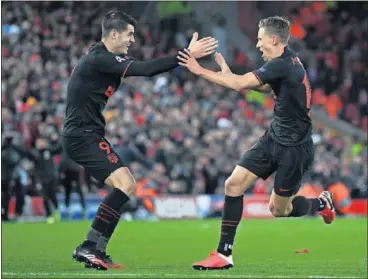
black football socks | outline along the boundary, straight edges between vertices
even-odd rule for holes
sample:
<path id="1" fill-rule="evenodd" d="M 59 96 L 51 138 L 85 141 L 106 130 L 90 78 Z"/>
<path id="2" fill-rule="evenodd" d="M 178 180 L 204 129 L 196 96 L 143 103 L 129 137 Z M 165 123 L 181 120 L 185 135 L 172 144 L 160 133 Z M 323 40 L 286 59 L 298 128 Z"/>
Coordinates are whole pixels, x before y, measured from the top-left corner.
<path id="1" fill-rule="evenodd" d="M 110 238 L 120 218 L 121 214 L 121 209 L 124 204 L 130 199 L 125 193 L 115 187 L 102 201 L 97 211 L 96 216 L 87 235 L 86 239 L 82 245 L 96 245 L 100 238 L 105 234 L 105 237 Z"/>
<path id="2" fill-rule="evenodd" d="M 315 198 L 309 199 L 303 196 L 297 196 L 292 200 L 292 204 L 293 208 L 290 214 L 289 213 L 289 217 L 299 217 L 310 214 L 310 213 L 318 211 L 322 211 L 326 207 L 326 203 L 321 199 L 319 198 Z"/>
<path id="3" fill-rule="evenodd" d="M 225 200 L 223 213 L 222 220 L 221 232 L 221 236 L 217 252 L 226 256 L 230 256 L 232 254 L 232 250 L 237 228 L 242 216 L 243 208 L 243 195 L 237 197 L 225 196 Z"/>

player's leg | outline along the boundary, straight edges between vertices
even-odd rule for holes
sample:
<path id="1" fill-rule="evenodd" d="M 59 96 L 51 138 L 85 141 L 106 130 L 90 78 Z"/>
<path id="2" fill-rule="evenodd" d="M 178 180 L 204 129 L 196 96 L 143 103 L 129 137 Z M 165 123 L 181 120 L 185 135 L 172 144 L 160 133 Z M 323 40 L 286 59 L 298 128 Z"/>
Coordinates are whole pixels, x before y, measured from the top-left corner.
<path id="1" fill-rule="evenodd" d="M 85 240 L 82 244 L 82 247 L 92 247 L 97 250 L 97 254 L 99 258 L 103 263 L 96 267 L 99 268 L 125 268 L 121 265 L 115 264 L 110 257 L 106 253 L 106 247 L 120 219 L 122 206 L 128 201 L 130 196 L 135 193 L 135 181 L 127 167 L 121 167 L 109 175 L 105 180 L 105 184 L 113 188 L 111 192 L 103 199 L 97 211 L 96 216 L 93 222 Z M 87 262 L 87 267 L 91 266 Z"/>
<path id="2" fill-rule="evenodd" d="M 270 211 L 274 217 L 301 217 L 309 214 L 313 212 L 326 212 L 331 210 L 332 213 L 326 213 L 329 218 L 324 218 L 325 222 L 328 224 L 332 223 L 334 216 L 334 209 L 333 204 L 332 197 L 329 192 L 325 191 L 317 198 L 307 198 L 303 196 L 293 195 L 289 196 L 281 191 L 282 195 L 277 190 L 276 186 L 271 195 L 269 206 Z M 284 185 L 288 182 L 284 181 L 282 185 Z"/>
<path id="3" fill-rule="evenodd" d="M 58 201 L 56 196 L 57 190 L 56 183 L 56 179 L 52 179 L 48 184 L 48 194 L 49 198 L 53 205 L 54 206 L 55 214 L 60 215 Z M 59 218 L 59 216 L 56 217 Z"/>
<path id="4" fill-rule="evenodd" d="M 244 167 L 237 165 L 230 177 L 225 181 L 225 200 L 222 218 L 221 233 L 217 251 L 211 252 L 210 256 L 203 261 L 193 263 L 193 268 L 198 270 L 221 269 L 228 269 L 233 267 L 232 252 L 234 242 L 237 228 L 241 220 L 243 211 L 243 192 L 252 185 L 257 178 L 257 176 Z"/>
<path id="5" fill-rule="evenodd" d="M 25 202 L 25 196 L 23 186 L 19 177 L 14 180 L 14 191 L 16 203 L 15 206 L 16 219 L 21 218 L 23 214 L 23 210 Z"/>
<path id="6" fill-rule="evenodd" d="M 64 141 L 63 145 L 70 148 L 68 152 L 69 157 L 81 165 L 100 182 L 112 187 L 112 191 L 102 200 L 98 209 L 94 220 L 84 242 L 74 251 L 73 256 L 77 261 L 85 262 L 92 265 L 96 268 L 103 269 L 111 268 L 116 266 L 111 264 L 109 259 L 106 254 L 98 251 L 97 247 L 100 237 L 106 236 L 103 240 L 108 242 L 120 218 L 121 209 L 135 191 L 135 181 L 130 172 L 121 161 L 108 142 L 104 139 L 88 138 L 81 140 L 68 140 Z"/>
<path id="7" fill-rule="evenodd" d="M 276 217 L 301 217 L 313 212 L 325 212 L 328 214 L 328 218 L 324 218 L 326 223 L 331 223 L 334 218 L 334 209 L 331 195 L 327 192 L 323 192 L 319 198 L 313 198 L 309 199 L 303 196 L 296 196 L 297 193 L 301 185 L 302 178 L 305 172 L 309 169 L 312 164 L 314 156 L 314 150 L 313 143 L 306 143 L 302 145 L 294 147 L 284 147 L 282 153 L 276 175 L 274 189 L 271 196 L 269 207 L 272 214 Z"/>
<path id="8" fill-rule="evenodd" d="M 135 192 L 136 183 L 134 178 L 127 167 L 124 167 L 119 169 L 114 172 L 105 180 L 105 184 L 109 186 L 113 187 L 113 189 L 110 193 L 111 198 L 121 196 L 120 208 L 116 203 L 117 207 L 112 208 L 117 217 L 111 221 L 102 234 L 99 239 L 97 243 L 97 250 L 101 252 L 103 256 L 104 260 L 109 266 L 109 268 L 123 268 L 123 265 L 115 264 L 110 257 L 106 253 L 106 249 L 109 242 L 116 228 L 121 216 L 123 207 L 128 200 L 130 196 L 134 194 Z"/>
<path id="9" fill-rule="evenodd" d="M 92 192 L 92 179 L 89 173 L 84 169 L 84 180 L 89 192 Z"/>
<path id="10" fill-rule="evenodd" d="M 52 216 L 52 212 L 49 199 L 49 196 L 47 192 L 47 188 L 46 183 L 42 183 L 41 196 L 42 194 L 44 209 L 45 209 L 46 219 L 46 220 L 48 224 L 52 224 L 55 223 L 55 219 Z"/>
<path id="11" fill-rule="evenodd" d="M 43 186 L 45 187 L 47 197 L 49 201 L 50 201 L 54 208 L 53 215 L 54 220 L 56 221 L 60 221 L 61 218 L 60 215 L 59 207 L 58 202 L 56 195 L 57 190 L 56 185 L 56 180 L 53 176 L 53 178 L 50 178 L 50 180 L 45 182 Z"/>
<path id="12" fill-rule="evenodd" d="M 9 221 L 8 213 L 11 196 L 10 191 L 10 180 L 8 179 L 2 179 L 1 182 L 1 220 L 4 221 Z"/>
<path id="13" fill-rule="evenodd" d="M 244 167 L 237 165 L 234 170 L 230 177 L 225 181 L 225 199 L 223 213 L 222 218 L 221 235 L 217 251 L 222 254 L 229 257 L 232 253 L 232 248 L 235 237 L 237 227 L 240 223 L 243 211 L 243 195 L 246 190 L 251 186 L 258 177 L 253 173 Z"/>
<path id="14" fill-rule="evenodd" d="M 67 170 L 65 173 L 65 177 L 62 180 L 62 182 L 64 189 L 65 194 L 64 201 L 67 213 L 67 218 L 71 217 L 70 216 L 70 202 L 72 186 L 72 181 L 68 174 Z"/>
<path id="15" fill-rule="evenodd" d="M 233 267 L 232 254 L 233 246 L 237 228 L 241 220 L 243 211 L 243 194 L 255 181 L 259 177 L 266 179 L 273 173 L 275 169 L 267 149 L 266 138 L 261 138 L 257 144 L 245 154 L 230 176 L 225 183 L 225 200 L 222 221 L 220 241 L 216 252 L 212 252 L 208 258 L 203 261 L 194 263 L 192 267 L 199 270 L 218 269 L 227 269 Z"/>
<path id="16" fill-rule="evenodd" d="M 73 171 L 73 180 L 72 182 L 74 186 L 75 184 L 76 193 L 78 194 L 80 201 L 80 202 L 84 215 L 86 214 L 86 204 L 84 194 L 82 188 L 82 186 L 80 180 L 80 173 L 78 172 Z"/>

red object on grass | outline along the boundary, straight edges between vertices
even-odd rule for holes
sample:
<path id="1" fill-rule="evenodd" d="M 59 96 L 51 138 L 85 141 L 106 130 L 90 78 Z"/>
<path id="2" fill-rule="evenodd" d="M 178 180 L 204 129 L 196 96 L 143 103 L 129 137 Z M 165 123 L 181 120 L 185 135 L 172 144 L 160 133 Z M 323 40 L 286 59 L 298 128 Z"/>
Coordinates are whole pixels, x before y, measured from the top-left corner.
<path id="1" fill-rule="evenodd" d="M 298 249 L 294 252 L 297 254 L 305 254 L 309 253 L 309 250 L 307 249 Z"/>

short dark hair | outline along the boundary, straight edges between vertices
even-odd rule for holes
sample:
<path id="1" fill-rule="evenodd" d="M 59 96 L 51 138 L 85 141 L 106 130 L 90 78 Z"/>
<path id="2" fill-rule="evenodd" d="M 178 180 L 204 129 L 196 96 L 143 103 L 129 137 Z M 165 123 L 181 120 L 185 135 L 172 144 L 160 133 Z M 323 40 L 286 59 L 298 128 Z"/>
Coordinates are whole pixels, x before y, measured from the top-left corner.
<path id="1" fill-rule="evenodd" d="M 259 28 L 265 28 L 266 33 L 270 35 L 277 35 L 282 43 L 287 44 L 288 41 L 290 36 L 290 21 L 287 19 L 283 17 L 279 16 L 272 16 L 274 17 L 270 17 L 263 19 L 261 19 L 259 23 Z"/>
<path id="2" fill-rule="evenodd" d="M 109 11 L 105 14 L 105 15 L 102 22 L 102 37 L 106 37 L 113 29 L 115 29 L 120 32 L 124 31 L 128 24 L 130 24 L 135 27 L 137 23 L 137 21 L 130 15 L 118 10 L 119 9 L 113 9 Z"/>

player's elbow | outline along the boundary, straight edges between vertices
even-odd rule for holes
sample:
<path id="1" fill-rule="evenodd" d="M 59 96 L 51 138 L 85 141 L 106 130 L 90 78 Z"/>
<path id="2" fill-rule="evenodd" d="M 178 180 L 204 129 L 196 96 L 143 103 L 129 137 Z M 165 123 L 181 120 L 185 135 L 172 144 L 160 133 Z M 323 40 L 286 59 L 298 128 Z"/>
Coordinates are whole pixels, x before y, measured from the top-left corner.
<path id="1" fill-rule="evenodd" d="M 253 73 L 248 73 L 246 74 L 241 76 L 237 76 L 234 83 L 234 90 L 239 91 L 243 90 L 244 89 L 252 89 L 258 86 L 259 86 L 259 82 L 256 78 Z"/>
<path id="2" fill-rule="evenodd" d="M 237 83 L 233 85 L 232 88 L 234 91 L 238 91 L 238 92 L 242 90 L 242 86 L 239 84 Z"/>
<path id="3" fill-rule="evenodd" d="M 232 89 L 239 92 L 242 90 L 247 88 L 247 84 L 245 82 L 237 81 L 233 84 Z"/>
<path id="4" fill-rule="evenodd" d="M 241 91 L 241 90 L 250 88 L 250 83 L 248 79 L 247 75 L 243 76 L 237 76 L 233 83 L 233 89 L 236 91 Z"/>

